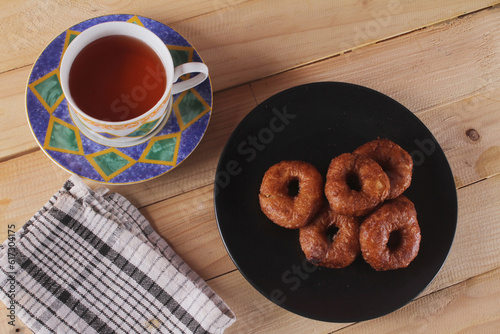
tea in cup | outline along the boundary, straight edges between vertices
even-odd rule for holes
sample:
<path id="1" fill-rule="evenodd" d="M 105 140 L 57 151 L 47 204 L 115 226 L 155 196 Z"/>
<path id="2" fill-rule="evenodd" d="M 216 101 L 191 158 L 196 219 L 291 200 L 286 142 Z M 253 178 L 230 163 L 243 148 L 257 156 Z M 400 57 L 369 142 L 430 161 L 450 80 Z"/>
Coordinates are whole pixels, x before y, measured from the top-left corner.
<path id="1" fill-rule="evenodd" d="M 127 22 L 106 22 L 94 26 L 84 31 L 71 42 L 63 56 L 60 69 L 61 86 L 66 98 L 69 110 L 75 124 L 87 137 L 101 144 L 119 147 L 135 145 L 148 139 L 165 123 L 171 111 L 172 95 L 194 87 L 204 81 L 208 76 L 208 69 L 204 63 L 191 62 L 174 67 L 170 53 L 164 42 L 151 31 L 141 26 Z M 181 76 L 190 73 L 199 73 L 192 78 L 175 83 Z"/>

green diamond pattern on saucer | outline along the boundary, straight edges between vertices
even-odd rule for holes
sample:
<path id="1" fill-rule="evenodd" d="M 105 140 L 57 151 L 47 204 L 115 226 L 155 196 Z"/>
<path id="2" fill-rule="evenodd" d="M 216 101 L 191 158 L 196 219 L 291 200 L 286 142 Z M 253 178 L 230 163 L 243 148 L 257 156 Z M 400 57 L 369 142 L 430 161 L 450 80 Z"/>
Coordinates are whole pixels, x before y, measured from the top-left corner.
<path id="1" fill-rule="evenodd" d="M 34 88 L 38 93 L 45 103 L 46 103 L 51 109 L 63 94 L 62 89 L 57 76 L 55 72 L 53 75 L 48 77 L 44 80 L 34 86 Z"/>
<path id="2" fill-rule="evenodd" d="M 160 120 L 158 119 L 151 122 L 146 123 L 144 124 L 135 131 L 127 136 L 128 137 L 134 137 L 141 136 L 145 135 L 151 131 L 158 122 Z"/>
<path id="3" fill-rule="evenodd" d="M 177 140 L 177 137 L 171 137 L 173 138 L 168 138 L 156 141 L 154 143 L 147 154 L 145 158 L 148 160 L 153 160 L 167 162 L 173 162 Z"/>
<path id="4" fill-rule="evenodd" d="M 178 105 L 179 110 L 182 120 L 183 124 L 187 124 L 194 119 L 204 111 L 206 110 L 206 107 L 190 89 L 182 99 Z"/>
<path id="5" fill-rule="evenodd" d="M 70 33 L 68 39 L 68 44 L 69 44 L 73 41 L 76 36 L 78 36 L 78 34 L 72 33 Z"/>
<path id="6" fill-rule="evenodd" d="M 122 157 L 113 151 L 111 151 L 104 154 L 92 157 L 93 159 L 100 168 L 105 175 L 109 176 L 115 173 L 130 163 L 130 161 Z"/>
<path id="7" fill-rule="evenodd" d="M 175 67 L 184 63 L 190 62 L 189 61 L 190 52 L 187 50 L 181 50 L 169 49 L 174 64 L 174 68 Z"/>
<path id="8" fill-rule="evenodd" d="M 82 147 L 80 134 L 78 130 L 75 126 L 65 122 L 51 115 L 49 121 L 43 145 L 43 149 L 59 152 L 80 155 L 84 155 L 83 147 Z"/>
<path id="9" fill-rule="evenodd" d="M 53 125 L 48 145 L 48 148 L 54 148 L 66 150 L 70 151 L 79 152 L 79 147 L 77 139 L 75 130 L 72 129 L 58 122 L 54 122 Z"/>
<path id="10" fill-rule="evenodd" d="M 108 148 L 108 149 L 87 155 L 86 158 L 94 168 L 106 182 L 110 180 L 129 168 L 134 165 L 136 161 L 124 153 L 120 151 L 115 148 Z"/>

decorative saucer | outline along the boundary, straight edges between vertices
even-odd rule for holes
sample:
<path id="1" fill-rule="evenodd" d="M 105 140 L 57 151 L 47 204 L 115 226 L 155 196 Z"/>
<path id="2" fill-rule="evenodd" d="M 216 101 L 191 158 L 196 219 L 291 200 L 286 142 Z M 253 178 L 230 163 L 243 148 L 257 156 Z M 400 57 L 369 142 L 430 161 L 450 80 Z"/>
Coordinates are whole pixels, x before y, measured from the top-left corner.
<path id="1" fill-rule="evenodd" d="M 188 41 L 171 28 L 157 21 L 145 17 L 130 15 L 110 15 L 90 19 L 74 26 L 63 32 L 50 43 L 40 55 L 33 67 L 28 82 L 26 94 L 26 106 L 28 122 L 36 141 L 49 158 L 65 170 L 94 181 L 113 184 L 127 184 L 141 182 L 163 175 L 179 165 L 196 147 L 201 140 L 208 126 L 212 109 L 212 91 L 210 78 L 194 88 L 172 96 L 172 111 L 169 117 L 163 121 L 164 126 L 145 142 L 130 147 L 113 147 L 99 144 L 78 129 L 71 116 L 59 81 L 59 68 L 62 55 L 71 41 L 82 31 L 97 24 L 110 21 L 125 21 L 141 25 L 155 33 L 166 43 L 174 61 L 174 66 L 193 61 L 202 62 L 198 53 Z M 180 80 L 189 78 L 188 74 Z"/>

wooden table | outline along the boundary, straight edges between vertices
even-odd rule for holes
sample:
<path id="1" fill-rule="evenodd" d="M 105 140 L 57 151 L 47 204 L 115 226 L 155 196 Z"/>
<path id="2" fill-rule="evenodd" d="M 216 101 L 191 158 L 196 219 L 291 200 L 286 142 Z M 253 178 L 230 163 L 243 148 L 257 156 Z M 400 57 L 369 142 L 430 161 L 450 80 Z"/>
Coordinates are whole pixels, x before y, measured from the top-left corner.
<path id="1" fill-rule="evenodd" d="M 500 331 L 500 5 L 493 0 L 415 0 L 271 1 L 266 0 L 104 1 L 73 2 L 64 0 L 30 1 L 2 0 L 0 9 L 0 240 L 6 240 L 8 224 L 14 224 L 18 230 L 62 185 L 70 175 L 57 166 L 41 151 L 30 132 L 25 115 L 25 90 L 30 71 L 39 54 L 52 39 L 70 26 L 92 17 L 116 13 L 131 13 L 155 19 L 176 29 L 195 46 L 209 67 L 214 91 L 213 115 L 205 136 L 196 150 L 181 166 L 163 176 L 144 183 L 110 187 L 132 201 L 181 256 L 234 310 L 238 320 L 226 333 L 353 333 L 420 332 L 449 333 L 454 332 L 491 333 Z M 458 222 L 455 240 L 448 258 L 435 280 L 413 301 L 403 308 L 381 318 L 359 323 L 330 323 L 315 321 L 293 314 L 275 305 L 257 292 L 240 274 L 226 252 L 217 230 L 212 197 L 216 164 L 224 145 L 233 129 L 246 114 L 266 98 L 289 87 L 316 81 L 343 81 L 367 86 L 394 98 L 415 113 L 436 136 L 451 165 L 458 192 Z M 0 313 L 0 333 L 30 333 L 18 318 L 16 330 L 7 324 L 6 309 L 3 304 Z"/>

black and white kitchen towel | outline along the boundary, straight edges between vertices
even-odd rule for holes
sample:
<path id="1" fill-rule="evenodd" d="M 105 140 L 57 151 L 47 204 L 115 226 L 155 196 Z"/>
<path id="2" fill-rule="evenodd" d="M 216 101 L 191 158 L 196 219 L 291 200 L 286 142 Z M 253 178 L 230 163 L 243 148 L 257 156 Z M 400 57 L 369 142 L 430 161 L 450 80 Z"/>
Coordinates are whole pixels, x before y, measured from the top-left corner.
<path id="1" fill-rule="evenodd" d="M 93 191 L 76 176 L 72 176 L 58 193 L 16 233 L 0 246 L 0 298 L 34 333 L 221 333 L 236 320 L 234 314 L 215 292 L 194 272 L 183 261 L 153 229 L 141 213 L 126 198 L 103 187 Z"/>

